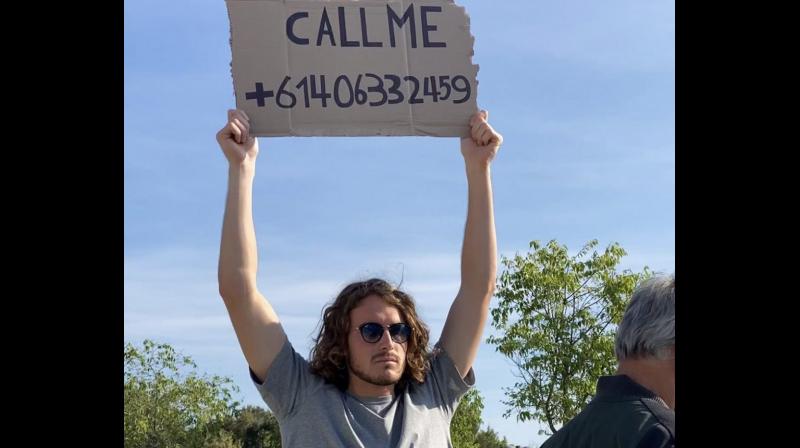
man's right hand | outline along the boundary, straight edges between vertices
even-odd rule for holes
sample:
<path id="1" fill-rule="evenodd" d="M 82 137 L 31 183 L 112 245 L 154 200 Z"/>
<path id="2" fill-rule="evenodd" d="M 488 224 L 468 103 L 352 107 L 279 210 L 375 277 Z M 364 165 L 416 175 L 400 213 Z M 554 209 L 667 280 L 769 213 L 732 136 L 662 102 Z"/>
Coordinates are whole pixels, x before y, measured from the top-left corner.
<path id="1" fill-rule="evenodd" d="M 259 151 L 258 143 L 257 139 L 250 134 L 250 127 L 249 118 L 245 112 L 237 109 L 238 110 L 228 110 L 228 123 L 217 133 L 216 138 L 225 156 L 230 164 L 254 163 Z"/>

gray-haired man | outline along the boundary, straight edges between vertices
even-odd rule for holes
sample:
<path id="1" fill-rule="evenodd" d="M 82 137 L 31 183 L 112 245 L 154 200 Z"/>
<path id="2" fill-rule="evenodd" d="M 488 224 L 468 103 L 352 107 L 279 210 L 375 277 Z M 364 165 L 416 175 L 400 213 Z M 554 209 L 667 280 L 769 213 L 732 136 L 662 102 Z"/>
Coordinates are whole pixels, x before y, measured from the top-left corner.
<path id="1" fill-rule="evenodd" d="M 616 375 L 599 377 L 596 396 L 578 415 L 565 425 L 543 444 L 541 448 L 572 447 L 592 448 L 633 447 L 674 447 L 675 367 L 675 313 L 674 276 L 651 278 L 641 284 L 635 291 L 619 326 L 616 339 L 615 352 L 619 363 Z"/>

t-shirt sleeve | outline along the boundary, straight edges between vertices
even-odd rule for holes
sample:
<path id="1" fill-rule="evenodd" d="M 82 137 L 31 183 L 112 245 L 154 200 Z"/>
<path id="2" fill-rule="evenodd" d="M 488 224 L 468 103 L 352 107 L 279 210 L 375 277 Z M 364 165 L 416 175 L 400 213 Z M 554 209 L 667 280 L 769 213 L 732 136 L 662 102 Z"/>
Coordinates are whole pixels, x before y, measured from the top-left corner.
<path id="1" fill-rule="evenodd" d="M 250 377 L 263 399 L 275 415 L 280 419 L 294 413 L 303 402 L 306 396 L 324 384 L 324 380 L 310 372 L 309 364 L 302 356 L 295 352 L 291 344 L 287 339 L 269 369 L 264 382 L 260 383 L 250 368 Z"/>
<path id="2" fill-rule="evenodd" d="M 428 377 L 432 379 L 431 386 L 440 401 L 447 409 L 449 414 L 453 414 L 459 400 L 475 383 L 475 376 L 472 367 L 464 378 L 456 367 L 452 359 L 442 347 L 436 346 L 431 359 L 431 369 Z"/>

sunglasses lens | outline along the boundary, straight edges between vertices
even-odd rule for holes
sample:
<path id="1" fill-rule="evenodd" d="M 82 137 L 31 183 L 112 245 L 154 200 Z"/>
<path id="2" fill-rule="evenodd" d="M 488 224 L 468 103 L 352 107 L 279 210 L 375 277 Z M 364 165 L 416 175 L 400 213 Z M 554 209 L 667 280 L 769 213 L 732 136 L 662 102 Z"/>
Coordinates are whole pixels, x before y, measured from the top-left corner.
<path id="1" fill-rule="evenodd" d="M 389 327 L 390 337 L 391 335 L 392 340 L 398 343 L 403 343 L 407 341 L 410 335 L 411 331 L 411 327 L 406 324 L 402 323 L 397 323 L 399 324 L 394 324 Z"/>
<path id="2" fill-rule="evenodd" d="M 383 327 L 377 324 L 373 323 L 366 323 L 361 328 L 361 334 L 363 338 L 366 342 L 373 343 L 378 341 L 381 337 L 384 331 Z"/>

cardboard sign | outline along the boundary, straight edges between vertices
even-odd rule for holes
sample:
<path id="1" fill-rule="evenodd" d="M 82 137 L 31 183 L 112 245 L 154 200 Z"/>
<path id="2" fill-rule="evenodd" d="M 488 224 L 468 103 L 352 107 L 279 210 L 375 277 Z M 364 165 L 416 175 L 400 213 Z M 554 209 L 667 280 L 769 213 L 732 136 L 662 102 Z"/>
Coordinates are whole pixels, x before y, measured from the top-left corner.
<path id="1" fill-rule="evenodd" d="M 477 66 L 471 62 L 474 39 L 469 32 L 469 19 L 464 9 L 447 0 L 400 1 L 356 0 L 315 1 L 303 0 L 226 0 L 231 25 L 232 73 L 237 108 L 244 110 L 250 118 L 252 134 L 258 136 L 322 136 L 393 135 L 468 136 L 468 119 L 477 109 Z"/>

